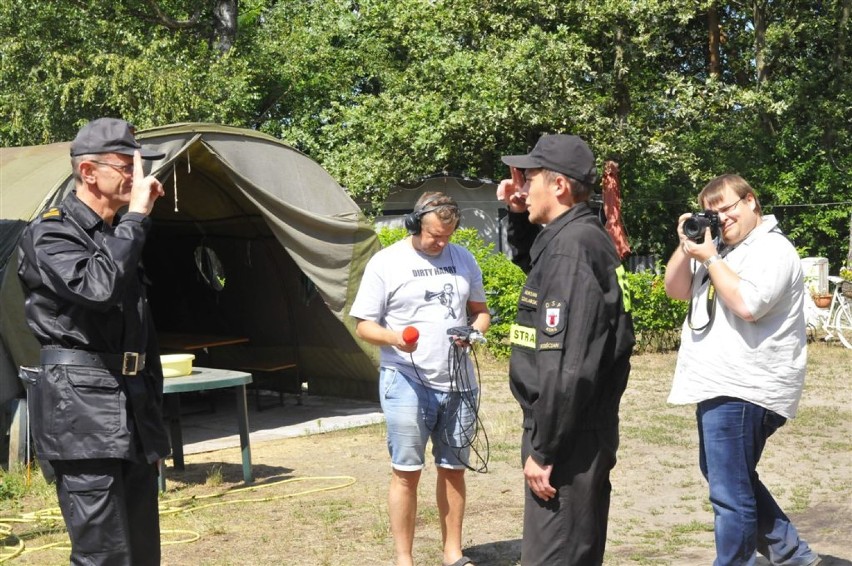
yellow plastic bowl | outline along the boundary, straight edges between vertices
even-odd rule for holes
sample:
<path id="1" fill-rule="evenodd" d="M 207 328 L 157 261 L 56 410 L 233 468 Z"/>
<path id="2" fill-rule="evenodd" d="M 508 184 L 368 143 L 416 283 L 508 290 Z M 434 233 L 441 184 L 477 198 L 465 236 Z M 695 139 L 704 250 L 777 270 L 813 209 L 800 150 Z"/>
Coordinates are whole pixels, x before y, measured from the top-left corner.
<path id="1" fill-rule="evenodd" d="M 191 374 L 192 370 L 192 365 L 195 355 L 193 354 L 170 354 L 166 355 L 161 355 L 161 362 L 163 369 L 163 374 L 166 378 L 183 376 Z"/>

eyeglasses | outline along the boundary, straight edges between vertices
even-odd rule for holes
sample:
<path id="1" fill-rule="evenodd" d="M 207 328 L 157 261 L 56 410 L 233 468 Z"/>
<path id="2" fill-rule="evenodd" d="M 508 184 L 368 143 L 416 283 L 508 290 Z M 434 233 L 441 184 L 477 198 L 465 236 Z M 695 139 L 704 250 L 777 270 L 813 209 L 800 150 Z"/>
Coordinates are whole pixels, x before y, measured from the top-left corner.
<path id="1" fill-rule="evenodd" d="M 127 175 L 132 175 L 134 170 L 134 164 L 117 164 L 105 162 L 94 160 L 91 162 L 103 165 L 108 166 L 121 173 Z"/>
<path id="2" fill-rule="evenodd" d="M 730 205 L 728 205 L 720 208 L 715 211 L 717 214 L 720 213 L 728 214 L 742 201 L 744 197 L 742 197 Z"/>

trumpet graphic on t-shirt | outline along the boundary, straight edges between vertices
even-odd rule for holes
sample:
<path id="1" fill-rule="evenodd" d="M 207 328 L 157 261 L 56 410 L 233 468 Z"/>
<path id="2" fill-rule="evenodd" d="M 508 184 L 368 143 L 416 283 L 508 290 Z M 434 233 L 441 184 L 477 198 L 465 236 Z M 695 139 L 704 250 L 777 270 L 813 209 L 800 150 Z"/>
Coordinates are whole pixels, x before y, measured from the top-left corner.
<path id="1" fill-rule="evenodd" d="M 444 306 L 448 309 L 445 318 L 455 318 L 456 315 L 452 305 L 452 298 L 454 295 L 454 286 L 450 283 L 448 283 L 443 286 L 443 290 L 439 291 L 425 291 L 424 300 L 429 301 L 436 299 Z"/>

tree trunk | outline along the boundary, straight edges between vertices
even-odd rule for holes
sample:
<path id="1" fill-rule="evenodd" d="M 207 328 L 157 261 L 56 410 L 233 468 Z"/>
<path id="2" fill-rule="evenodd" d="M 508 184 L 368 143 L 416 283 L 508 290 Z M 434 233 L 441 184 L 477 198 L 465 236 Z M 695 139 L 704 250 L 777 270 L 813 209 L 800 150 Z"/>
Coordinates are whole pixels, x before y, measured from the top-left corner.
<path id="1" fill-rule="evenodd" d="M 717 80 L 721 78 L 720 40 L 720 29 L 719 15 L 717 5 L 714 3 L 708 7 L 707 16 L 708 39 L 709 67 L 708 69 L 710 77 Z"/>
<path id="2" fill-rule="evenodd" d="M 841 17 L 838 28 L 838 36 L 835 48 L 834 69 L 835 67 L 835 78 L 840 77 L 844 67 L 847 36 L 847 28 L 852 10 L 852 0 L 844 0 L 842 4 Z"/>
<path id="3" fill-rule="evenodd" d="M 769 79 L 769 71 L 766 56 L 766 36 L 768 23 L 767 18 L 768 4 L 767 0 L 754 0 L 752 6 L 753 14 L 754 36 L 754 53 L 756 72 L 756 89 L 759 90 L 766 84 Z M 776 125 L 772 116 L 764 110 L 760 111 L 762 127 L 768 136 L 775 136 L 777 132 Z"/>
<path id="4" fill-rule="evenodd" d="M 631 102 L 629 89 L 626 76 L 627 72 L 624 65 L 624 48 L 625 42 L 623 24 L 619 23 L 616 29 L 615 40 L 615 54 L 613 66 L 614 86 L 614 94 L 619 124 L 624 125 L 626 122 L 631 110 Z"/>
<path id="5" fill-rule="evenodd" d="M 766 0 L 755 0 L 753 3 L 753 21 L 755 37 L 754 42 L 757 87 L 760 89 L 767 79 L 767 69 L 765 57 L 766 34 L 767 28 L 767 5 Z"/>
<path id="6" fill-rule="evenodd" d="M 228 52 L 235 42 L 238 28 L 237 20 L 238 12 L 238 0 L 217 0 L 214 9 L 214 23 L 215 45 L 217 50 L 223 55 Z"/>

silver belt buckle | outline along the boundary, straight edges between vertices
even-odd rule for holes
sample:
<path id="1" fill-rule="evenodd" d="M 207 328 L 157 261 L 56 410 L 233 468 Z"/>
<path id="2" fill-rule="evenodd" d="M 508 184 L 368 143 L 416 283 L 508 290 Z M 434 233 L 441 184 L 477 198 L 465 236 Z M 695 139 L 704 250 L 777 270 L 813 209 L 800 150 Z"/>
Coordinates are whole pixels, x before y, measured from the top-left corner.
<path id="1" fill-rule="evenodd" d="M 122 367 L 122 375 L 135 376 L 139 369 L 139 354 L 136 352 L 126 352 L 123 354 Z"/>

